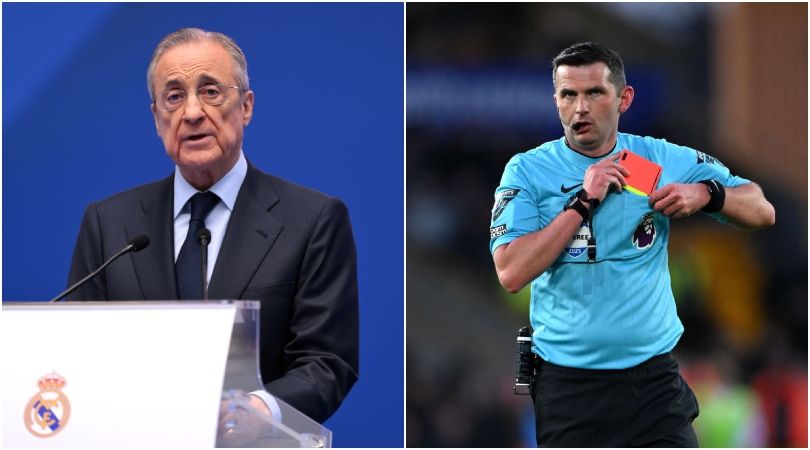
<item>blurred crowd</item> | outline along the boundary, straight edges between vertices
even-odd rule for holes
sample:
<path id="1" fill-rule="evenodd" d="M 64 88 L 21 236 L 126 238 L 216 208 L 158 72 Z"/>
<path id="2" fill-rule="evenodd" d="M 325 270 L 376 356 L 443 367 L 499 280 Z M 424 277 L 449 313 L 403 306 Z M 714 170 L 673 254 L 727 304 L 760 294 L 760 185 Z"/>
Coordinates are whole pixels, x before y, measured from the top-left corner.
<path id="1" fill-rule="evenodd" d="M 675 352 L 684 376 L 698 396 L 701 414 L 694 424 L 702 447 L 807 447 L 807 197 L 775 174 L 748 169 L 753 165 L 712 139 L 712 98 L 710 41 L 719 11 L 705 4 L 656 4 L 655 8 L 625 4 L 407 4 L 407 244 L 406 445 L 426 447 L 534 447 L 534 424 L 530 397 L 513 395 L 515 336 L 518 329 L 528 324 L 528 287 L 516 295 L 507 294 L 499 285 L 489 251 L 488 229 L 494 190 L 509 158 L 562 135 L 552 103 L 550 60 L 572 42 L 595 40 L 618 50 L 625 59 L 628 83 L 637 87 L 636 101 L 620 122 L 620 131 L 658 137 L 710 153 L 738 174 L 759 183 L 777 210 L 777 226 L 766 231 L 744 232 L 701 215 L 672 222 L 670 240 L 670 269 L 679 315 L 686 329 Z M 806 130 L 797 146 L 806 150 Z"/>

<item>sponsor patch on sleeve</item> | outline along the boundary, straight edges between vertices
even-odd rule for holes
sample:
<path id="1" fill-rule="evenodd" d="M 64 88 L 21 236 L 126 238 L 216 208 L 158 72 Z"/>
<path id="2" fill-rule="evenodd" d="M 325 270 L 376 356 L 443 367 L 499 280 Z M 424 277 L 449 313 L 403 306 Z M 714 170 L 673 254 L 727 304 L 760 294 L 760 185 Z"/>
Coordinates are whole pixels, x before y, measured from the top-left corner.
<path id="1" fill-rule="evenodd" d="M 696 151 L 697 155 L 697 164 L 702 164 L 704 163 L 713 164 L 725 167 L 725 166 L 721 161 L 714 157 L 704 153 L 700 151 Z"/>
<path id="2" fill-rule="evenodd" d="M 521 189 L 506 189 L 495 194 L 495 204 L 492 211 L 492 221 L 496 221 L 510 201 L 511 201 L 517 196 Z"/>
<path id="3" fill-rule="evenodd" d="M 490 238 L 493 239 L 499 237 L 503 235 L 507 232 L 505 223 L 494 227 L 490 227 Z"/>

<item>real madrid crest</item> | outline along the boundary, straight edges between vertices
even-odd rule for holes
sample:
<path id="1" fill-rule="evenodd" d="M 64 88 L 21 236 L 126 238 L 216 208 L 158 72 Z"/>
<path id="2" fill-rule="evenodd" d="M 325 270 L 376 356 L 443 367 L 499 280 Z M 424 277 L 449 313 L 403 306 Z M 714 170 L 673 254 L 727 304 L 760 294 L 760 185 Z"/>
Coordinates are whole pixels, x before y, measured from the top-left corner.
<path id="1" fill-rule="evenodd" d="M 35 436 L 43 438 L 51 437 L 59 433 L 67 425 L 70 414 L 70 404 L 68 399 L 62 391 L 66 384 L 66 379 L 54 372 L 53 372 L 39 379 L 38 384 L 41 391 L 32 397 L 25 408 L 24 419 L 27 429 Z"/>

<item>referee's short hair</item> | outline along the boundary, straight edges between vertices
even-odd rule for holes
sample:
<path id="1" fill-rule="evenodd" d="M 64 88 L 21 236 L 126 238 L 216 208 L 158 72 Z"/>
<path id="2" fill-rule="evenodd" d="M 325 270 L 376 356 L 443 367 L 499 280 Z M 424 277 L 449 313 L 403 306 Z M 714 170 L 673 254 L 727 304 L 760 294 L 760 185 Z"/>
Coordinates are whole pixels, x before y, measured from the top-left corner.
<path id="1" fill-rule="evenodd" d="M 556 71 L 559 66 L 565 65 L 578 67 L 592 64 L 600 62 L 606 64 L 610 71 L 609 80 L 616 87 L 617 95 L 626 84 L 626 81 L 623 61 L 618 53 L 597 43 L 591 42 L 586 42 L 582 43 L 576 43 L 565 49 L 553 59 L 552 64 L 553 67 L 552 76 L 555 88 L 556 90 Z"/>

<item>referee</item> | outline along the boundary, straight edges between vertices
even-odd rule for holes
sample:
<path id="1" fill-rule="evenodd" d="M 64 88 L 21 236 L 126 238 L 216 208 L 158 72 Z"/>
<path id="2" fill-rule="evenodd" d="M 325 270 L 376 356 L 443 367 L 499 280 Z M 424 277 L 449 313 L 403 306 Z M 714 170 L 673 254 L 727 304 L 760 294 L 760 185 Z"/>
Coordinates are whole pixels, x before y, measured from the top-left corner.
<path id="1" fill-rule="evenodd" d="M 513 157 L 507 165 L 497 190 L 492 214 L 490 248 L 501 285 L 513 294 L 531 282 L 530 322 L 533 328 L 532 349 L 538 357 L 533 392 L 538 447 L 634 447 L 645 446 L 698 447 L 692 423 L 699 413 L 696 397 L 680 375 L 678 365 L 670 354 L 684 330 L 676 311 L 668 268 L 667 243 L 671 218 L 683 218 L 701 211 L 745 229 L 767 228 L 775 223 L 775 211 L 757 184 L 732 174 L 721 162 L 705 153 L 650 137 L 642 137 L 618 132 L 619 117 L 633 104 L 634 88 L 626 84 L 623 63 L 617 52 L 594 43 L 578 43 L 565 49 L 553 61 L 554 99 L 565 136 Z M 624 148 L 663 167 L 656 189 L 649 196 L 623 189 L 630 172 L 617 162 Z"/>

